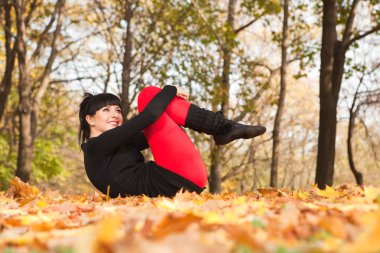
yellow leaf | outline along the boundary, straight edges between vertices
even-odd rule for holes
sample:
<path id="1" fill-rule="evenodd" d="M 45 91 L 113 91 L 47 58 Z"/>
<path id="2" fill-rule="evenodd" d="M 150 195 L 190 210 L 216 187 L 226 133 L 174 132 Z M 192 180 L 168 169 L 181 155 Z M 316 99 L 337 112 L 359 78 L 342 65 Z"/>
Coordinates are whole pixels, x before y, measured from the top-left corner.
<path id="1" fill-rule="evenodd" d="M 294 191 L 292 195 L 293 195 L 293 197 L 301 199 L 308 199 L 309 195 L 309 193 L 304 191 L 298 190 L 300 191 Z"/>
<path id="2" fill-rule="evenodd" d="M 176 204 L 172 201 L 171 201 L 166 198 L 162 198 L 164 199 L 160 200 L 155 203 L 157 207 L 160 207 L 164 209 L 170 210 L 173 211 L 171 210 L 176 210 Z"/>
<path id="3" fill-rule="evenodd" d="M 240 196 L 236 198 L 233 200 L 234 205 L 242 205 L 246 203 L 245 197 L 244 196 Z"/>
<path id="4" fill-rule="evenodd" d="M 364 188 L 365 198 L 367 201 L 372 202 L 377 199 L 377 198 L 380 194 L 380 188 L 376 188 L 371 186 L 368 186 Z"/>
<path id="5" fill-rule="evenodd" d="M 196 198 L 198 199 L 193 199 L 192 202 L 197 205 L 201 205 L 205 203 L 206 201 L 207 200 L 200 198 Z"/>
<path id="6" fill-rule="evenodd" d="M 37 200 L 35 203 L 35 205 L 39 207 L 39 208 L 43 208 L 49 206 L 49 204 L 48 204 L 43 200 Z"/>
<path id="7" fill-rule="evenodd" d="M 340 196 L 340 193 L 333 188 L 327 185 L 325 190 L 322 190 L 318 189 L 317 191 L 317 195 L 322 196 L 320 197 L 332 198 L 336 198 Z"/>
<path id="8" fill-rule="evenodd" d="M 210 212 L 207 212 L 204 216 L 203 214 L 203 219 L 205 223 L 210 224 L 219 224 L 223 223 L 223 219 L 222 218 L 218 213 L 209 211 Z"/>
<path id="9" fill-rule="evenodd" d="M 99 227 L 97 231 L 97 241 L 103 244 L 109 244 L 119 239 L 124 231 L 121 230 L 122 226 L 122 219 L 118 216 L 114 215 L 112 216 L 108 216 L 103 219 L 99 225 Z"/>
<path id="10" fill-rule="evenodd" d="M 14 238 L 9 239 L 8 242 L 10 244 L 18 246 L 26 245 L 31 244 L 34 240 L 34 239 L 33 235 L 29 234 L 25 234 L 27 235 L 21 235 Z M 9 251 L 12 252 L 14 251 Z"/>
<path id="11" fill-rule="evenodd" d="M 232 211 L 230 210 L 225 213 L 224 213 L 223 217 L 224 216 L 225 223 L 239 223 L 239 217 Z"/>
<path id="12" fill-rule="evenodd" d="M 21 225 L 26 226 L 30 225 L 36 222 L 38 222 L 38 217 L 34 215 L 25 215 L 20 217 Z"/>

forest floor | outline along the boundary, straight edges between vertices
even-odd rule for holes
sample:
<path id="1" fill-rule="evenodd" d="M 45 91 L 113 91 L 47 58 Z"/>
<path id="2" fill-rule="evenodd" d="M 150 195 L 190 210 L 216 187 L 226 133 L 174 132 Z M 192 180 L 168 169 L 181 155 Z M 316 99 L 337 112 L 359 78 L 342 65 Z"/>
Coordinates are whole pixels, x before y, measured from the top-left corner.
<path id="1" fill-rule="evenodd" d="M 200 252 L 272 252 L 279 253 L 312 252 L 340 252 L 349 253 L 380 252 L 380 188 L 367 186 L 363 188 L 347 185 L 320 190 L 313 186 L 309 189 L 294 191 L 283 189 L 260 189 L 255 192 L 239 194 L 229 193 L 217 194 L 203 193 L 199 195 L 186 192 L 179 193 L 173 198 L 150 198 L 143 196 L 110 199 L 106 196 L 97 193 L 86 195 L 65 195 L 55 191 L 42 191 L 15 178 L 7 192 L 0 192 L 0 252 L 52 252 L 65 253 L 78 252 L 82 253 L 91 252 L 187 252 L 191 253 Z"/>

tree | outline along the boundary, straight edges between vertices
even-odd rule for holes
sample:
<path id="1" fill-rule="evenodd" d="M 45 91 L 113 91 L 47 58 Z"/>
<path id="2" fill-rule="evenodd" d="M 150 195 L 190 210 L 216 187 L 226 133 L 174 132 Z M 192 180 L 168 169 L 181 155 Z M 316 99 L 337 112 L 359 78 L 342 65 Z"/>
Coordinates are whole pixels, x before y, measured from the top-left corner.
<path id="1" fill-rule="evenodd" d="M 79 154 L 76 140 L 77 124 L 77 115 L 72 106 L 73 96 L 61 83 L 56 83 L 49 86 L 44 97 L 41 101 L 39 113 L 39 123 L 37 128 L 33 150 L 32 169 L 30 179 L 30 183 L 44 183 L 53 184 L 58 180 L 71 176 L 71 173 L 85 172 L 77 169 L 78 165 L 73 161 L 75 156 Z M 17 165 L 17 152 L 19 123 L 17 109 L 18 105 L 17 90 L 13 85 L 8 101 L 0 129 L 0 190 L 4 190 L 8 188 L 9 180 L 14 177 Z M 76 178 L 73 181 L 80 180 Z"/>
<path id="2" fill-rule="evenodd" d="M 357 170 L 354 160 L 354 155 L 352 141 L 354 134 L 355 127 L 357 118 L 359 114 L 363 109 L 363 107 L 368 107 L 380 104 L 380 89 L 375 89 L 365 88 L 365 91 L 360 92 L 362 86 L 364 82 L 364 77 L 368 76 L 376 71 L 380 68 L 380 62 L 373 67 L 374 68 L 369 68 L 365 65 L 360 66 L 356 66 L 356 70 L 360 71 L 361 76 L 359 80 L 359 84 L 357 85 L 351 105 L 349 109 L 349 119 L 347 139 L 347 149 L 349 164 L 351 170 L 353 174 L 358 185 L 363 185 L 363 174 Z"/>
<path id="3" fill-rule="evenodd" d="M 306 75 L 308 68 L 314 65 L 314 57 L 316 53 L 315 48 L 311 42 L 315 36 L 313 33 L 312 24 L 308 19 L 308 5 L 302 2 L 303 1 L 290 3 L 284 0 L 283 5 L 282 30 L 281 32 L 272 32 L 273 41 L 281 47 L 281 66 L 272 70 L 273 75 L 274 74 L 280 73 L 280 88 L 278 98 L 276 103 L 277 109 L 273 129 L 272 156 L 271 163 L 270 186 L 277 187 L 278 183 L 278 171 L 280 166 L 279 162 L 281 155 L 280 149 L 281 143 L 281 138 L 282 126 L 281 120 L 284 114 L 285 100 L 287 92 L 287 81 L 290 75 L 287 74 L 287 70 L 289 65 L 295 62 L 298 64 L 298 69 L 291 76 L 298 80 Z"/>
<path id="4" fill-rule="evenodd" d="M 283 5 L 283 26 L 282 30 L 281 51 L 281 59 L 280 82 L 280 91 L 277 111 L 276 113 L 273 131 L 273 137 L 272 160 L 271 166 L 270 187 L 277 187 L 277 174 L 279 155 L 280 133 L 281 120 L 285 103 L 286 89 L 287 81 L 286 83 L 287 69 L 287 60 L 288 38 L 288 29 L 289 7 L 289 0 L 284 0 Z"/>
<path id="5" fill-rule="evenodd" d="M 0 4 L 0 13 L 1 11 L 0 18 L 3 14 L 4 16 L 5 23 L 1 22 L 5 36 L 5 54 L 6 52 L 5 59 L 5 69 L 0 85 L 0 122 L 2 118 L 10 92 L 12 84 L 12 79 L 16 56 L 16 49 L 17 41 L 15 41 L 11 38 L 15 35 L 12 33 L 13 23 L 14 21 L 12 17 L 12 6 L 11 1 L 7 0 L 2 0 Z"/>
<path id="6" fill-rule="evenodd" d="M 122 65 L 123 66 L 122 77 L 122 90 L 121 97 L 123 108 L 125 108 L 125 115 L 127 115 L 130 107 L 130 100 L 129 89 L 131 85 L 131 72 L 133 59 L 132 58 L 132 54 L 134 35 L 132 29 L 131 30 L 132 24 L 132 20 L 133 14 L 135 10 L 138 6 L 138 1 L 134 4 L 132 3 L 136 1 L 125 0 L 125 9 L 124 20 L 127 22 L 126 27 L 124 43 L 124 53 Z"/>
<path id="7" fill-rule="evenodd" d="M 229 101 L 230 79 L 229 77 L 230 73 L 231 60 L 233 47 L 233 41 L 234 37 L 232 33 L 233 33 L 237 0 L 229 0 L 228 7 L 228 14 L 226 22 L 226 31 L 224 44 L 221 46 L 223 62 L 220 87 L 216 86 L 216 99 L 219 100 L 220 111 L 225 114 L 226 114 L 229 108 Z M 209 182 L 210 188 L 210 192 L 214 192 L 217 193 L 221 191 L 221 170 L 223 165 L 221 157 L 223 148 L 214 144 L 211 155 L 210 178 Z"/>
<path id="8" fill-rule="evenodd" d="M 214 29 L 211 24 L 211 31 L 215 38 L 222 63 L 221 74 L 216 76 L 215 80 L 219 80 L 214 87 L 213 109 L 217 109 L 226 115 L 229 109 L 230 83 L 231 66 L 233 59 L 233 54 L 237 47 L 238 41 L 237 36 L 261 18 L 266 15 L 278 12 L 278 6 L 276 2 L 268 1 L 258 2 L 242 1 L 238 13 L 237 10 L 237 0 L 228 0 L 227 17 L 223 25 L 223 28 L 219 30 Z M 221 186 L 222 178 L 221 173 L 223 165 L 223 147 L 211 144 L 211 159 L 209 183 L 210 191 L 216 193 L 221 191 Z M 250 20 L 237 28 L 235 26 L 236 13 L 244 14 L 244 10 L 249 14 Z M 246 113 L 246 111 L 236 118 L 243 118 Z M 198 10 L 198 14 L 202 15 L 201 11 Z M 206 22 L 206 18 L 202 17 Z"/>
<path id="9" fill-rule="evenodd" d="M 104 76 L 102 80 L 104 87 L 103 91 L 109 89 L 118 92 L 121 98 L 126 119 L 132 116 L 136 113 L 134 103 L 140 90 L 146 85 L 179 83 L 179 78 L 171 82 L 168 81 L 169 77 L 167 70 L 173 66 L 173 60 L 170 55 L 179 43 L 179 38 L 189 24 L 187 18 L 192 5 L 188 3 L 179 1 L 149 1 L 123 0 L 106 1 L 96 0 L 93 10 L 96 15 L 96 20 L 89 21 L 88 25 L 103 28 L 104 32 L 95 35 L 104 42 L 102 45 L 106 45 L 106 49 L 100 52 L 91 52 L 91 56 L 102 69 L 96 78 Z"/>
<path id="10" fill-rule="evenodd" d="M 17 0 L 12 2 L 15 9 L 17 24 L 17 50 L 19 73 L 19 82 L 18 86 L 19 94 L 19 105 L 18 109 L 20 121 L 19 130 L 20 136 L 19 141 L 16 176 L 24 181 L 28 181 L 30 176 L 33 148 L 36 135 L 37 123 L 40 104 L 44 94 L 50 82 L 50 76 L 55 59 L 56 60 L 58 52 L 58 43 L 61 32 L 65 0 L 57 0 L 56 4 L 49 3 L 45 7 L 43 2 L 32 1 L 28 7 L 28 3 L 22 0 Z M 27 36 L 34 31 L 27 31 L 29 21 L 37 11 L 42 11 L 36 15 L 44 13 L 51 13 L 47 24 L 40 34 L 33 34 L 33 36 L 37 36 L 38 40 L 32 55 L 28 54 Z M 50 50 L 45 67 L 41 70 L 41 74 L 37 80 L 38 86 L 34 86 L 31 77 L 31 69 L 43 56 L 45 46 Z M 51 4 L 54 9 L 50 10 L 44 9 L 49 7 Z M 54 32 L 50 35 L 52 28 Z"/>
<path id="11" fill-rule="evenodd" d="M 353 0 L 350 6 L 344 1 L 330 0 L 323 0 L 322 32 L 321 58 L 320 79 L 320 103 L 319 126 L 318 148 L 316 174 L 316 182 L 319 188 L 323 189 L 328 185 L 333 185 L 334 166 L 337 117 L 337 107 L 344 69 L 346 53 L 351 46 L 355 45 L 360 40 L 380 30 L 379 13 L 376 13 L 376 8 L 372 8 L 374 24 L 367 30 L 360 33 L 354 27 L 358 6 L 361 1 L 357 0 Z M 343 25 L 342 33 L 340 38 L 338 38 L 338 25 Z M 366 3 L 362 2 L 363 5 L 367 4 L 372 6 L 380 3 L 377 1 L 371 1 Z"/>

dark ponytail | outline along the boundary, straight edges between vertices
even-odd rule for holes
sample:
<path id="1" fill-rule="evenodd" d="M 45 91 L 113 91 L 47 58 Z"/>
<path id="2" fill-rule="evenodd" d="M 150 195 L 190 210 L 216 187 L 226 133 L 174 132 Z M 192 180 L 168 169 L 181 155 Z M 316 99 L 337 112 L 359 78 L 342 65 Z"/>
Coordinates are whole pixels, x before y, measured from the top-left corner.
<path id="1" fill-rule="evenodd" d="M 78 143 L 81 144 L 89 140 L 90 136 L 90 127 L 86 120 L 87 115 L 91 116 L 95 115 L 96 111 L 97 111 L 104 107 L 108 105 L 118 105 L 122 110 L 121 102 L 118 97 L 114 95 L 109 93 L 105 93 L 94 95 L 90 93 L 85 93 L 82 101 L 80 105 L 79 116 L 80 126 L 78 136 Z"/>

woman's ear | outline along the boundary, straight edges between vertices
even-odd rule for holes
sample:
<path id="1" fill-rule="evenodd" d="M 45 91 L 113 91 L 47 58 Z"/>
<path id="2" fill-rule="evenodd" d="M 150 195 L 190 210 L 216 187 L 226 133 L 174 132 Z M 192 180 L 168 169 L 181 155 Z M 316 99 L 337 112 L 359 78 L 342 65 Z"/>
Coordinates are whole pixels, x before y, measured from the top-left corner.
<path id="1" fill-rule="evenodd" d="M 89 126 L 94 126 L 94 120 L 92 116 L 88 115 L 86 115 L 85 120 L 86 118 L 86 122 L 87 122 Z"/>

